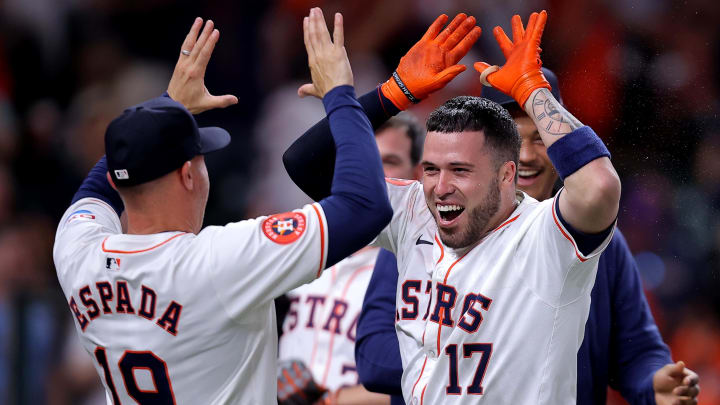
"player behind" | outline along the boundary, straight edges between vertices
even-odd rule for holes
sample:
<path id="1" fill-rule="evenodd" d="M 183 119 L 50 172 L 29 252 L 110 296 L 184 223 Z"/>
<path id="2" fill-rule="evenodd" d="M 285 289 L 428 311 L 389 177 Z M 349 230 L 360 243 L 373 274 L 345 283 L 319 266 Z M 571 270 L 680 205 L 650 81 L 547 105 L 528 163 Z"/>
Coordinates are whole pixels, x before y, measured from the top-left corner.
<path id="1" fill-rule="evenodd" d="M 278 376 L 280 403 L 311 403 L 322 392 L 317 389 L 318 384 L 333 391 L 327 398 L 335 403 L 388 403 L 388 398 L 369 393 L 357 384 L 354 355 L 355 329 L 366 288 L 379 248 L 366 248 L 334 266 L 313 283 L 297 288 L 289 293 L 290 308 L 284 324 L 279 353 L 285 367 Z M 376 138 L 386 176 L 394 178 L 412 178 L 418 176 L 423 131 L 412 117 L 401 115 L 385 122 L 390 115 L 399 112 L 393 100 L 402 97 L 409 103 L 392 77 L 388 82 L 359 99 L 367 113 L 377 115 L 373 124 L 385 123 L 376 130 Z M 480 34 L 480 28 L 475 26 L 475 18 L 460 13 L 449 24 L 443 35 L 439 36 L 448 16 L 441 16 L 432 24 L 427 33 L 402 60 L 398 71 L 413 70 L 419 62 L 431 57 L 441 57 L 436 67 L 445 73 L 437 75 L 436 83 L 428 82 L 429 92 L 440 88 L 465 67 L 454 66 L 469 50 Z M 324 119 L 307 131 L 302 137 L 322 136 L 327 130 L 327 120 Z M 289 362 L 293 359 L 300 361 L 309 367 L 309 373 L 303 370 L 304 364 Z M 318 170 L 333 170 L 331 165 Z M 443 54 L 445 49 L 450 52 L 447 58 Z M 313 149 L 305 153 L 316 154 Z M 327 149 L 334 149 L 331 144 Z M 312 376 L 314 381 L 305 376 Z"/>
<path id="2" fill-rule="evenodd" d="M 582 405 L 605 404 L 608 385 L 620 391 L 631 404 L 694 404 L 699 391 L 697 375 L 679 362 L 672 364 L 667 346 L 663 343 L 642 290 L 638 269 L 622 234 L 617 230 L 612 240 L 600 257 L 596 279 L 592 291 L 589 317 L 585 327 L 584 340 L 578 352 L 578 380 L 577 403 Z M 402 366 L 395 328 L 395 288 L 385 288 L 397 284 L 398 273 L 395 258 L 390 252 L 380 252 L 363 304 L 363 309 L 358 325 L 356 352 L 358 372 L 364 385 L 370 389 L 389 394 L 399 394 Z M 518 164 L 518 188 L 539 201 L 551 199 L 558 176 L 551 162 L 536 125 L 512 98 L 487 86 L 481 95 L 507 108 L 518 127 L 522 140 Z M 562 103 L 557 78 L 550 70 L 543 68 L 543 73 L 551 85 L 554 97 Z M 418 295 L 407 283 L 400 293 L 406 302 Z"/>
<path id="3" fill-rule="evenodd" d="M 209 185 L 203 154 L 225 147 L 231 138 L 221 128 L 199 128 L 191 114 L 237 102 L 233 96 L 211 97 L 204 85 L 204 72 L 219 35 L 209 20 L 200 34 L 202 20 L 197 18 L 186 38 L 166 95 L 130 108 L 110 124 L 106 133 L 106 154 L 89 173 L 59 225 L 53 254 L 58 276 L 84 346 L 91 356 L 106 390 L 108 403 L 267 404 L 276 402 L 276 363 L 277 341 L 273 298 L 317 277 L 322 270 L 367 244 L 389 221 L 391 214 L 383 181 L 382 169 L 370 126 L 354 95 L 352 74 L 343 43 L 343 17 L 337 13 L 332 41 L 320 9 L 312 9 L 304 21 L 304 35 L 315 94 L 323 98 L 338 154 L 330 197 L 292 212 L 201 229 Z M 124 210 L 127 216 L 127 234 L 122 233 L 119 217 Z"/>
<path id="4" fill-rule="evenodd" d="M 516 189 L 516 169 L 521 140 L 511 116 L 497 104 L 476 97 L 456 97 L 439 108 L 429 117 L 422 163 L 424 172 L 423 183 L 411 182 L 388 184 L 394 215 L 390 225 L 378 236 L 376 243 L 397 253 L 399 272 L 398 288 L 408 284 L 418 295 L 408 302 L 395 301 L 399 310 L 397 325 L 404 371 L 401 384 L 407 403 L 571 403 L 575 401 L 576 373 L 576 352 L 582 339 L 598 257 L 611 238 L 619 202 L 620 184 L 606 149 L 594 132 L 581 124 L 555 100 L 540 69 L 539 46 L 546 19 L 546 12 L 532 14 L 525 30 L 518 15 L 513 18 L 513 42 L 498 28 L 494 31 L 508 62 L 501 68 L 475 64 L 482 71 L 481 78 L 512 97 L 523 106 L 537 126 L 565 186 L 554 200 L 540 203 Z M 286 164 L 288 168 L 296 171 L 299 165 Z M 542 112 L 532 109 L 543 105 Z"/>

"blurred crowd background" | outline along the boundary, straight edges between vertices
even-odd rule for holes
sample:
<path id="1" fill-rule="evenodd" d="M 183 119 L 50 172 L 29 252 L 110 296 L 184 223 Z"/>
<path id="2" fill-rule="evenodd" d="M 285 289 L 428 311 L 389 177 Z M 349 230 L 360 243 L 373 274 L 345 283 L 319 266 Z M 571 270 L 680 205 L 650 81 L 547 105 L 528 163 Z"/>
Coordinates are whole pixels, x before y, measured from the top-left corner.
<path id="1" fill-rule="evenodd" d="M 720 3 L 712 0 L 297 0 L 258 1 L 84 0 L 0 0 L 0 404 L 104 404 L 104 396 L 87 354 L 79 346 L 70 313 L 56 279 L 51 255 L 55 228 L 78 185 L 103 152 L 105 126 L 126 107 L 164 92 L 184 38 L 195 16 L 213 19 L 222 35 L 206 75 L 206 84 L 213 94 L 237 94 L 240 105 L 199 115 L 200 124 L 222 125 L 232 133 L 232 147 L 207 157 L 212 184 L 206 224 L 217 224 L 294 208 L 307 199 L 287 178 L 279 157 L 291 142 L 325 114 L 320 101 L 297 98 L 296 88 L 310 79 L 302 37 L 302 18 L 312 6 L 322 6 L 327 17 L 340 10 L 345 16 L 346 44 L 360 95 L 388 78 L 400 59 L 438 14 L 464 12 L 476 16 L 485 33 L 463 62 L 470 68 L 442 92 L 411 110 L 422 120 L 445 99 L 462 94 L 480 95 L 481 87 L 471 62 L 483 60 L 502 64 L 502 56 L 490 31 L 497 24 L 509 31 L 510 16 L 547 8 L 549 17 L 542 44 L 544 65 L 558 73 L 566 106 L 584 123 L 592 126 L 608 145 L 624 185 L 619 222 L 641 269 L 645 289 L 658 325 L 676 360 L 681 359 L 701 376 L 700 404 L 720 404 L 720 115 Z M 615 396 L 610 396 L 613 404 L 624 403 Z"/>

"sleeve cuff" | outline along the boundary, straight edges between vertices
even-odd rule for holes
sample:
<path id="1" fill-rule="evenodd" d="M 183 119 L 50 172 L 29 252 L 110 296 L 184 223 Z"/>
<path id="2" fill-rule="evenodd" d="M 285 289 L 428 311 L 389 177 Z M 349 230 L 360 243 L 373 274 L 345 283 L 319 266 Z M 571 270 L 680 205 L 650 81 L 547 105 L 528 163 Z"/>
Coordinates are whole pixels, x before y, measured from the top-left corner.
<path id="1" fill-rule="evenodd" d="M 334 111 L 342 107 L 348 106 L 355 107 L 362 109 L 355 95 L 354 87 L 349 85 L 342 85 L 334 88 L 324 95 L 323 102 L 326 112 L 328 116 Z"/>

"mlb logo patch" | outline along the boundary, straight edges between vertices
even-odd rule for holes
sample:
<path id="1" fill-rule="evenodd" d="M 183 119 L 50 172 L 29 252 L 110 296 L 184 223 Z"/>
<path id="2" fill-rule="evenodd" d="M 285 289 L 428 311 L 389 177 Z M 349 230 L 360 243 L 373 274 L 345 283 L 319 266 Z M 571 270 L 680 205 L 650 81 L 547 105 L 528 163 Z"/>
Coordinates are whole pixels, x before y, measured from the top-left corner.
<path id="1" fill-rule="evenodd" d="M 279 244 L 288 244 L 297 240 L 304 232 L 306 228 L 306 219 L 303 213 L 297 212 L 286 213 L 273 215 L 264 220 L 262 224 L 263 233 L 271 240 Z"/>
<path id="2" fill-rule="evenodd" d="M 113 270 L 118 270 L 120 269 L 120 265 L 121 259 L 117 258 L 106 257 L 106 266 L 105 264 L 106 269 Z"/>
<path id="3" fill-rule="evenodd" d="M 127 170 L 125 169 L 121 169 L 119 170 L 114 170 L 115 175 L 118 180 L 122 180 L 129 179 L 129 175 Z"/>

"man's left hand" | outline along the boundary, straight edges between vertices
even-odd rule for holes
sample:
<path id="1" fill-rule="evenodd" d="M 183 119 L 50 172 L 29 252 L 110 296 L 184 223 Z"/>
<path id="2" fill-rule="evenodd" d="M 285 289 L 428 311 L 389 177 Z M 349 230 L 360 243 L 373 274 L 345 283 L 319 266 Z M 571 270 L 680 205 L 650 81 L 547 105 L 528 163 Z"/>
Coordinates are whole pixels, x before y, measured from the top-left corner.
<path id="1" fill-rule="evenodd" d="M 214 24 L 210 19 L 206 23 L 204 29 L 200 34 L 203 20 L 197 17 L 183 43 L 180 54 L 167 91 L 171 98 L 181 103 L 194 115 L 215 108 L 223 108 L 238 103 L 238 98 L 233 95 L 213 96 L 207 89 L 204 83 L 204 77 L 207 66 L 215 46 L 219 38 L 219 31 L 214 28 Z"/>

